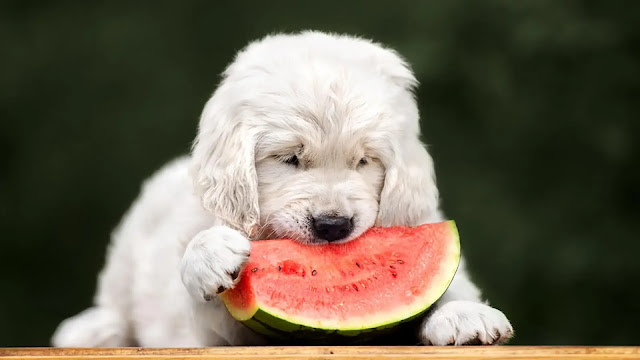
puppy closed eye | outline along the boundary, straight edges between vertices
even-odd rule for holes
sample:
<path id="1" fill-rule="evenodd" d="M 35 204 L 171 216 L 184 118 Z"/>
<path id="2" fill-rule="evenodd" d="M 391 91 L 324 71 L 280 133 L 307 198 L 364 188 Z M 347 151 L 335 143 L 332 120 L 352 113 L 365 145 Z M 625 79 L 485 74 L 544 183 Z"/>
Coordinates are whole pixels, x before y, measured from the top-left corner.
<path id="1" fill-rule="evenodd" d="M 365 157 L 364 157 L 360 159 L 357 165 L 358 168 L 365 166 L 369 163 L 368 159 Z"/>
<path id="2" fill-rule="evenodd" d="M 281 158 L 281 161 L 286 164 L 296 167 L 300 166 L 299 165 L 299 160 L 297 156 L 295 155 L 290 156 Z"/>

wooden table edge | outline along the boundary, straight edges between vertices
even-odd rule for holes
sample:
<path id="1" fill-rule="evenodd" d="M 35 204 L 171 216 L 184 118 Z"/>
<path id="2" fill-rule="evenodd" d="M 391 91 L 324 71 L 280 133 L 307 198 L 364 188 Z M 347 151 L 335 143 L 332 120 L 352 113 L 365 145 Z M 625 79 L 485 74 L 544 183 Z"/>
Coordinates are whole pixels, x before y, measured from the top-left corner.
<path id="1" fill-rule="evenodd" d="M 222 347 L 198 348 L 0 348 L 0 358 L 10 360 L 23 360 L 32 359 L 53 360 L 57 359 L 72 360 L 88 359 L 97 360 L 153 359 L 176 360 L 198 359 L 211 360 L 261 359 L 283 360 L 302 359 L 413 359 L 521 359 L 640 359 L 640 346 L 601 346 L 597 347 L 585 346 L 492 346 L 442 347 L 408 346 L 330 346 L 265 347 Z"/>

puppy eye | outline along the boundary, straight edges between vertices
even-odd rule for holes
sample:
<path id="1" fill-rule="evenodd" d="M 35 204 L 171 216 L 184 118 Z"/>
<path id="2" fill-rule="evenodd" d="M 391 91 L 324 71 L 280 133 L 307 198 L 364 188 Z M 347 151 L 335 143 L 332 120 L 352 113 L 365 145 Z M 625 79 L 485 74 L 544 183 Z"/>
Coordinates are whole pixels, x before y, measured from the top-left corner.
<path id="1" fill-rule="evenodd" d="M 358 166 L 363 166 L 368 164 L 368 160 L 364 157 L 363 158 L 362 157 L 358 163 Z"/>
<path id="2" fill-rule="evenodd" d="M 282 161 L 285 163 L 293 166 L 298 167 L 299 163 L 299 160 L 297 156 L 295 155 L 292 156 L 287 158 L 286 158 Z"/>

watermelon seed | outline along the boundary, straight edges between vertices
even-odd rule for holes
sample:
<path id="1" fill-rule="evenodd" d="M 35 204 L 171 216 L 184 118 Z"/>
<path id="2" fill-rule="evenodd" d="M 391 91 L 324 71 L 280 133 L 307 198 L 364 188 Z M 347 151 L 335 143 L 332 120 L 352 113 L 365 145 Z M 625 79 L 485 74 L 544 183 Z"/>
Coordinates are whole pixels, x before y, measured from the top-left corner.
<path id="1" fill-rule="evenodd" d="M 360 285 L 364 288 L 366 288 L 365 284 L 362 282 L 360 282 Z"/>
<path id="2" fill-rule="evenodd" d="M 282 270 L 282 266 L 279 265 L 278 268 L 279 272 L 280 271 Z"/>
<path id="3" fill-rule="evenodd" d="M 395 266 L 391 265 L 390 268 L 392 269 L 396 269 Z"/>
<path id="4" fill-rule="evenodd" d="M 356 263 L 357 267 L 361 268 L 361 266 L 357 261 Z"/>
<path id="5" fill-rule="evenodd" d="M 346 289 L 347 291 L 351 289 L 350 288 L 347 284 L 345 287 L 345 291 Z"/>
<path id="6" fill-rule="evenodd" d="M 317 273 L 317 272 L 314 268 L 314 270 L 312 270 L 311 274 L 313 275 L 311 276 L 315 276 Z"/>
<path id="7" fill-rule="evenodd" d="M 393 277 L 396 277 L 397 275 L 397 273 L 395 272 L 393 272 L 391 273 Z"/>
<path id="8" fill-rule="evenodd" d="M 256 267 L 252 269 L 251 272 L 255 272 L 258 271 L 258 268 Z"/>
<path id="9" fill-rule="evenodd" d="M 397 260 L 397 263 L 400 264 L 404 264 L 403 260 Z"/>
<path id="10" fill-rule="evenodd" d="M 391 265 L 392 264 L 395 264 L 397 262 L 394 260 L 390 260 Z"/>
<path id="11" fill-rule="evenodd" d="M 374 261 L 371 262 L 373 263 L 371 264 L 376 265 L 376 262 Z"/>

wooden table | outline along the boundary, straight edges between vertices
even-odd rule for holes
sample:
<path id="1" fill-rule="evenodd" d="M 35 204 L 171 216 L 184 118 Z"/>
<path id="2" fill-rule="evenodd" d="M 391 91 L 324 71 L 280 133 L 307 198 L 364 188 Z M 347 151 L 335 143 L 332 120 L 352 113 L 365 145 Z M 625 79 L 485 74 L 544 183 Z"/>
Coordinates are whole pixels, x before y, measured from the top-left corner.
<path id="1" fill-rule="evenodd" d="M 467 347 L 406 347 L 402 346 L 386 347 L 364 346 L 345 346 L 343 347 L 226 347 L 191 349 L 159 349 L 137 348 L 101 349 L 14 348 L 0 348 L 0 359 L 77 360 L 81 359 L 102 360 L 144 359 L 181 360 L 202 359 L 206 360 L 271 359 L 289 360 L 298 359 L 397 359 L 440 359 L 444 360 L 459 359 L 552 359 L 556 360 L 569 359 L 640 359 L 640 347 L 523 347 L 519 346 Z"/>

